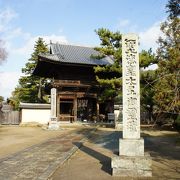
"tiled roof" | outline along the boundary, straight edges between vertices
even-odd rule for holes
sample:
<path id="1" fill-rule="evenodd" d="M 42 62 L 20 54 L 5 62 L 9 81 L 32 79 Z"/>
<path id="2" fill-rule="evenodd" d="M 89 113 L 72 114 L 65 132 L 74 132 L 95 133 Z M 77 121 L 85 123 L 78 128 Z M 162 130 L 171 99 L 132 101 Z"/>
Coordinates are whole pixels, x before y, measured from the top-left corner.
<path id="1" fill-rule="evenodd" d="M 43 57 L 49 60 L 66 63 L 80 64 L 95 65 L 108 65 L 113 64 L 113 60 L 111 57 L 107 56 L 101 59 L 96 59 L 91 57 L 93 56 L 91 55 L 96 56 L 100 55 L 100 53 L 92 48 L 88 47 L 77 46 L 71 45 L 57 44 L 59 43 L 54 44 L 52 43 L 50 47 L 51 51 L 51 54 L 40 54 L 40 57 Z"/>
<path id="2" fill-rule="evenodd" d="M 19 107 L 25 109 L 50 109 L 51 105 L 50 104 L 46 104 L 32 103 L 23 103 L 21 101 Z"/>

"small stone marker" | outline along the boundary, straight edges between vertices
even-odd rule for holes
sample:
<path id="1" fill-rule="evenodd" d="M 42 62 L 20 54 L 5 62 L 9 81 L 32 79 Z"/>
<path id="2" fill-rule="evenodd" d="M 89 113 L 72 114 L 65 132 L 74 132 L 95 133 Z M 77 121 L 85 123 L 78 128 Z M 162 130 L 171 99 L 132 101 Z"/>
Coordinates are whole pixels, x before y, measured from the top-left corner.
<path id="1" fill-rule="evenodd" d="M 114 110 L 116 115 L 115 120 L 115 129 L 120 130 L 122 130 L 122 107 L 124 106 L 120 105 L 115 105 Z"/>
<path id="2" fill-rule="evenodd" d="M 151 159 L 149 155 L 144 155 L 144 139 L 140 137 L 140 101 L 139 68 L 139 64 L 138 41 L 138 36 L 134 34 L 128 34 L 122 36 L 122 51 L 123 85 L 123 139 L 120 139 L 119 144 L 119 156 L 114 157 L 112 160 L 111 166 L 113 170 L 112 172 L 114 176 L 118 176 L 141 177 L 148 177 L 152 176 L 151 165 Z"/>
<path id="3" fill-rule="evenodd" d="M 51 91 L 51 115 L 49 124 L 48 129 L 52 130 L 56 130 L 59 129 L 59 123 L 57 121 L 57 117 L 56 110 L 57 112 L 56 106 L 57 106 L 56 102 L 57 104 L 56 100 L 57 92 L 56 88 L 52 88 Z"/>
<path id="4" fill-rule="evenodd" d="M 56 88 L 52 88 L 51 91 L 51 119 L 54 118 L 56 118 Z"/>

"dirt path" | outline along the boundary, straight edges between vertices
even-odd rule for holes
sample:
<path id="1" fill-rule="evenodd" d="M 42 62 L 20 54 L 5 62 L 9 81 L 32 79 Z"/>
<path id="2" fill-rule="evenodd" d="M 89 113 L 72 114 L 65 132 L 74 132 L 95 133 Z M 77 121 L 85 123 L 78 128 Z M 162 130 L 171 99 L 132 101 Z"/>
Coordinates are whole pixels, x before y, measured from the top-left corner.
<path id="1" fill-rule="evenodd" d="M 75 179 L 82 180 L 113 180 L 120 179 L 111 176 L 111 158 L 113 155 L 118 153 L 118 141 L 122 134 L 121 133 L 109 128 L 99 128 L 86 143 L 81 144 L 81 148 L 67 161 L 60 167 L 56 171 L 50 179 L 60 180 L 58 179 L 67 180 Z M 165 131 L 157 131 L 145 130 L 141 133 L 145 140 L 145 151 L 148 151 L 150 153 L 153 160 L 152 168 L 153 172 L 153 180 L 176 179 L 180 179 L 180 146 L 176 142 L 179 137 L 179 134 L 175 132 Z M 3 158 L 15 153 L 21 151 L 26 148 L 43 142 L 55 137 L 59 136 L 59 137 L 63 136 L 64 131 L 61 130 L 57 131 L 52 131 L 42 130 L 42 128 L 34 127 L 3 126 L 0 126 L 0 158 Z M 74 130 L 79 131 L 75 128 L 66 128 L 65 131 L 70 133 Z M 78 141 L 74 141 L 74 145 L 80 146 Z M 147 178 L 140 178 L 143 179 L 149 179 Z M 128 179 L 126 178 L 120 178 L 122 179 Z"/>
<path id="2" fill-rule="evenodd" d="M 95 130 L 91 128 L 80 128 L 82 129 L 77 129 L 70 132 L 66 131 L 67 130 L 62 130 L 63 132 L 62 136 L 55 137 L 48 140 L 42 143 L 32 146 L 5 158 L 0 159 L 0 179 L 5 180 L 23 180 L 28 179 L 35 180 L 39 179 L 40 180 L 45 180 L 62 164 L 79 148 L 76 145 L 77 143 L 84 142 L 84 138 L 86 138 Z"/>
<path id="3" fill-rule="evenodd" d="M 67 162 L 56 171 L 52 177 L 53 180 L 60 180 L 58 179 L 67 180 L 73 179 L 84 180 L 116 180 L 121 179 L 130 180 L 130 178 L 117 178 L 111 176 L 111 157 L 118 152 L 118 140 L 121 136 L 121 132 L 115 132 L 114 129 L 98 129 L 90 140 L 84 144 L 82 146 Z M 142 179 L 165 180 L 176 179 L 180 179 L 180 146 L 176 146 L 176 142 L 178 135 L 177 133 L 165 131 L 143 131 L 142 135 L 144 136 L 145 142 L 145 151 L 147 151 L 151 154 L 152 160 L 152 164 L 153 178 L 139 178 Z"/>
<path id="4" fill-rule="evenodd" d="M 37 127 L 28 127 L 10 126 L 0 126 L 0 158 L 2 158 L 10 154 L 15 153 L 24 149 L 35 144 L 38 144 L 47 140 L 48 139 L 58 136 L 59 136 L 63 133 L 62 132 L 61 130 L 55 131 L 50 131 L 41 129 L 43 128 Z M 73 129 L 69 129 L 66 131 L 70 131 Z"/>

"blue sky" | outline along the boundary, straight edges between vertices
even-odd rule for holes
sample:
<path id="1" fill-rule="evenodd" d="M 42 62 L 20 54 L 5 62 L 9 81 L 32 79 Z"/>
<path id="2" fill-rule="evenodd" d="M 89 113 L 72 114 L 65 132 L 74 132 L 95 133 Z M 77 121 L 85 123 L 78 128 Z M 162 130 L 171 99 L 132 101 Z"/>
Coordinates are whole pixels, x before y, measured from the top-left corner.
<path id="1" fill-rule="evenodd" d="M 51 40 L 54 42 L 91 46 L 99 46 L 99 40 L 94 30 L 102 27 L 107 28 L 113 31 L 119 31 L 123 33 L 136 32 L 140 37 L 140 49 L 149 49 L 151 46 L 155 52 L 157 46 L 156 41 L 161 33 L 159 29 L 160 23 L 166 19 L 165 6 L 168 0 L 91 0 L 0 0 L 0 39 L 4 40 L 4 45 L 9 53 L 7 61 L 0 65 L 0 96 L 9 97 L 12 91 L 18 83 L 18 80 L 21 75 L 21 68 L 24 67 L 33 50 L 34 43 L 38 37 L 43 37 L 48 44 Z"/>

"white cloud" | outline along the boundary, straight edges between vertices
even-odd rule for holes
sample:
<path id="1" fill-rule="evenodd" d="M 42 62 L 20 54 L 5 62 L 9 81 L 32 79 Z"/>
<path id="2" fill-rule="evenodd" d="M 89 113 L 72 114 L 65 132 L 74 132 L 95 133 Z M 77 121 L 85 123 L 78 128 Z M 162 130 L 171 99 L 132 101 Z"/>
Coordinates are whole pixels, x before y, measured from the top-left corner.
<path id="1" fill-rule="evenodd" d="M 161 30 L 160 31 L 160 26 L 161 22 L 157 22 L 155 23 L 151 26 L 143 31 L 138 29 L 140 29 L 140 27 L 136 24 L 135 24 L 128 19 L 119 19 L 118 22 L 115 27 L 116 31 L 118 29 L 123 33 L 137 33 L 139 35 L 140 39 L 140 48 L 148 50 L 148 49 L 152 48 L 153 51 L 155 51 L 158 45 L 157 43 L 156 43 L 159 37 L 159 36 L 163 36 Z"/>
<path id="2" fill-rule="evenodd" d="M 21 38 L 25 40 L 27 40 L 31 37 L 30 33 L 27 33 L 23 32 L 23 30 L 19 27 L 14 29 L 13 30 L 12 28 L 10 32 L 7 32 L 6 36 L 6 40 L 13 40 L 15 38 Z"/>
<path id="3" fill-rule="evenodd" d="M 9 29 L 9 24 L 11 20 L 18 16 L 18 14 L 10 8 L 5 8 L 7 9 L 1 10 L 0 15 L 0 32 L 4 32 Z"/>
<path id="4" fill-rule="evenodd" d="M 154 24 L 150 27 L 144 31 L 139 33 L 140 39 L 140 45 L 142 49 L 146 49 L 146 50 L 150 48 L 154 49 L 152 50 L 155 51 L 158 45 L 157 43 L 156 43 L 160 35 L 161 37 L 162 35 L 162 33 L 160 29 L 160 22 L 158 22 Z"/>
<path id="5" fill-rule="evenodd" d="M 54 43 L 58 42 L 62 43 L 66 43 L 68 42 L 65 36 L 60 36 L 52 34 L 53 35 L 47 36 L 34 36 L 36 37 L 29 36 L 29 38 L 25 38 L 29 35 L 26 36 L 26 33 L 23 33 L 20 29 L 16 29 L 11 35 L 12 36 L 9 40 L 7 44 L 9 50 L 11 47 L 11 53 L 9 57 L 21 57 L 21 61 L 27 60 L 27 57 L 31 57 L 30 56 L 33 51 L 34 45 L 38 38 L 38 37 L 42 37 L 45 41 L 48 45 L 49 44 L 51 39 Z M 23 73 L 15 72 L 0 72 L 0 95 L 6 97 L 4 98 L 10 97 L 12 92 L 17 85 L 18 84 L 18 80 L 22 74 Z M 24 38 L 25 39 L 24 44 L 22 47 L 18 48 L 13 47 L 13 44 L 12 44 L 10 39 L 14 37 L 23 37 L 21 36 L 25 35 Z M 10 61 L 10 59 L 7 60 Z M 12 65 L 13 63 L 13 62 L 11 63 Z M 9 63 L 11 62 L 7 62 Z M 14 36 L 13 35 L 14 33 Z"/>
<path id="6" fill-rule="evenodd" d="M 57 42 L 65 44 L 69 43 L 68 42 L 68 41 L 66 37 L 62 35 L 57 35 L 53 34 L 51 35 L 41 35 L 33 37 L 32 36 L 26 40 L 26 41 L 22 47 L 14 49 L 12 52 L 15 54 L 17 54 L 29 56 L 33 51 L 33 50 L 35 43 L 39 37 L 43 38 L 43 39 L 47 45 L 48 44 L 50 43 L 50 40 L 55 43 Z"/>
<path id="7" fill-rule="evenodd" d="M 68 42 L 67 38 L 64 36 L 62 36 L 53 34 L 49 36 L 39 36 L 42 37 L 46 42 L 47 43 L 51 42 L 49 41 L 52 40 L 52 42 L 56 43 L 57 42 L 65 44 L 69 43 Z"/>
<path id="8" fill-rule="evenodd" d="M 137 32 L 138 26 L 130 21 L 129 19 L 119 19 L 117 23 L 114 27 L 115 32 L 116 30 L 120 30 L 121 33 L 128 33 Z"/>
<path id="9" fill-rule="evenodd" d="M 17 72 L 0 72 L 0 96 L 2 96 L 6 98 L 11 96 L 11 93 L 14 89 L 18 83 L 18 80 L 21 75 L 21 73 Z"/>
<path id="10" fill-rule="evenodd" d="M 66 37 L 62 35 L 50 34 L 52 35 L 39 35 L 34 36 L 30 33 L 28 32 L 24 32 L 22 28 L 20 27 L 13 27 L 12 24 L 12 20 L 18 16 L 18 15 L 14 10 L 10 8 L 7 8 L 0 11 L 0 34 L 1 32 L 3 36 L 2 36 L 5 43 L 4 46 L 10 54 L 17 55 L 22 55 L 26 57 L 30 56 L 30 55 L 33 51 L 34 46 L 35 42 L 38 38 L 38 37 L 42 37 L 48 45 L 49 44 L 51 39 L 53 43 L 54 42 L 66 43 L 68 42 Z M 61 30 L 62 32 L 62 27 Z"/>
<path id="11" fill-rule="evenodd" d="M 24 30 L 20 27 L 18 27 L 14 26 L 12 21 L 16 16 L 17 18 L 18 14 L 10 8 L 6 8 L 6 9 L 0 11 L 0 32 L 2 35 L 4 41 L 2 42 L 5 42 L 4 46 L 7 50 L 9 54 L 7 61 L 9 71 L 8 69 L 5 73 L 3 68 L 1 68 L 0 77 L 0 95 L 5 97 L 6 98 L 11 96 L 11 93 L 17 85 L 18 84 L 18 80 L 22 74 L 23 73 L 17 72 L 13 72 L 19 70 L 14 70 L 13 67 L 17 66 L 21 68 L 30 56 L 33 51 L 33 50 L 35 43 L 39 37 L 42 37 L 48 45 L 49 44 L 51 39 L 53 43 L 54 42 L 66 43 L 68 42 L 66 37 L 62 35 L 50 34 L 52 35 L 32 35 L 32 34 L 28 32 L 24 32 Z M 6 66 L 5 63 L 4 66 Z"/>
<path id="12" fill-rule="evenodd" d="M 18 17 L 18 15 L 13 9 L 9 8 L 4 8 L 6 9 L 0 9 L 0 27 L 1 39 L 4 43 L 4 44 L 3 48 L 4 47 L 6 48 L 8 52 L 11 51 L 12 47 L 11 46 L 12 44 L 10 40 L 11 40 L 18 35 L 14 35 L 17 34 L 19 30 L 20 32 L 20 29 L 19 28 L 15 29 L 13 29 L 12 20 L 17 17 Z"/>

